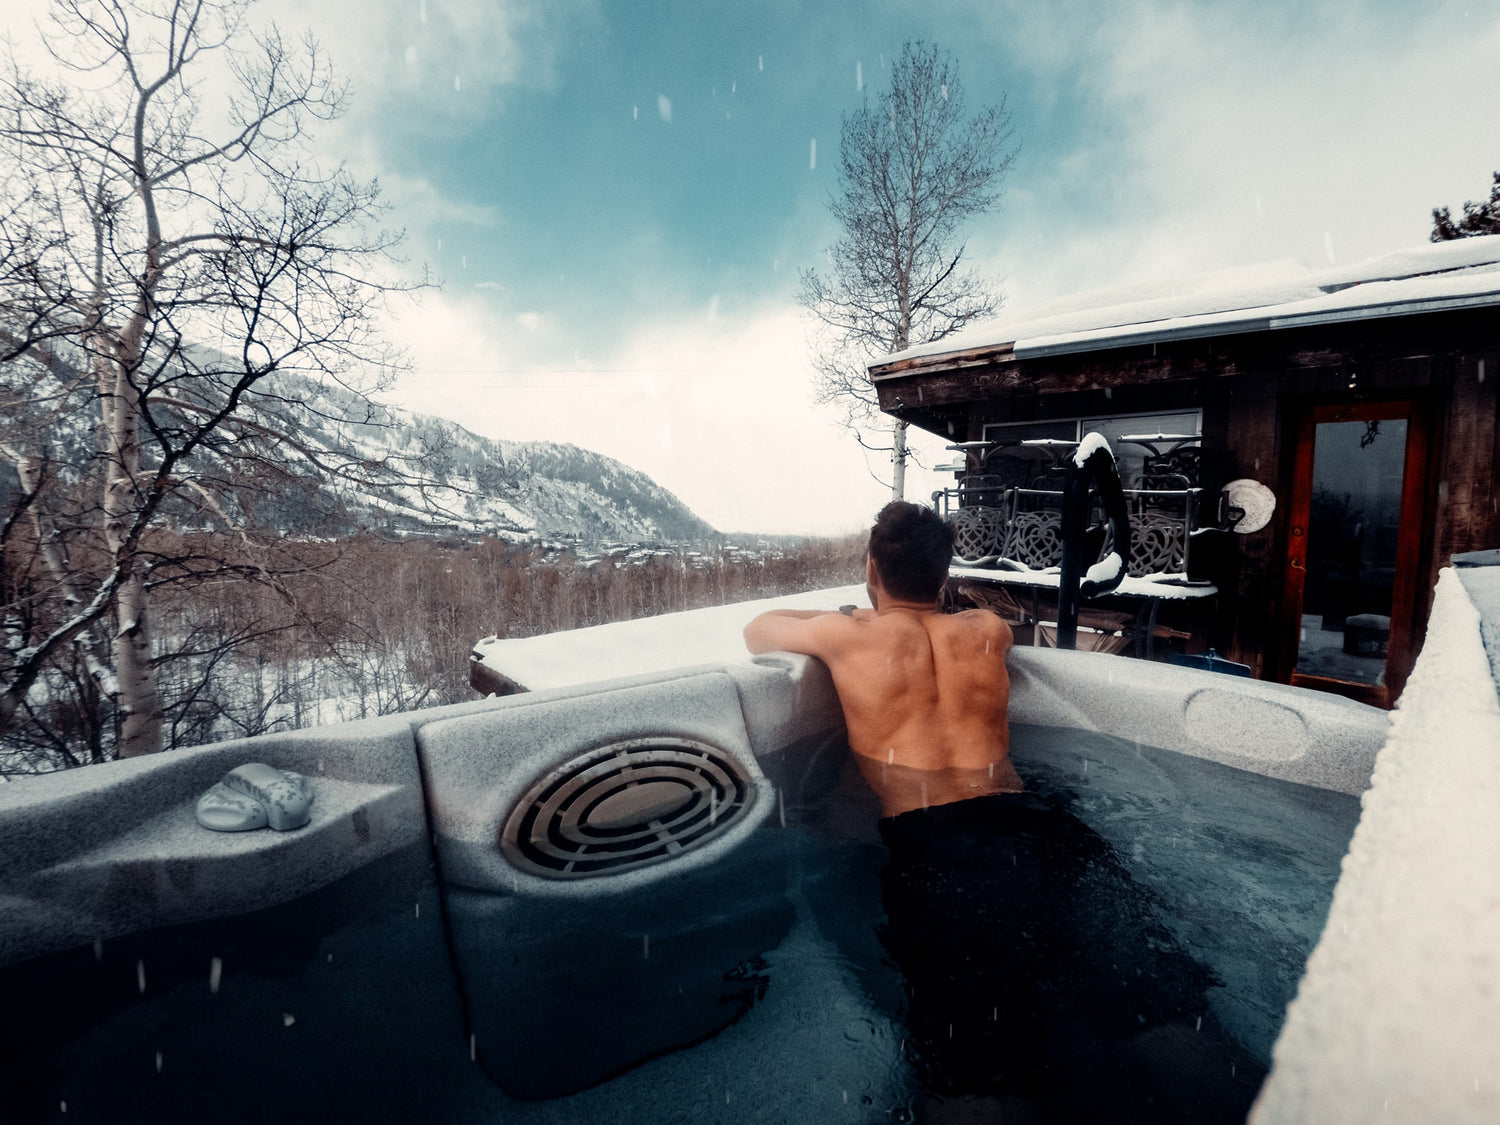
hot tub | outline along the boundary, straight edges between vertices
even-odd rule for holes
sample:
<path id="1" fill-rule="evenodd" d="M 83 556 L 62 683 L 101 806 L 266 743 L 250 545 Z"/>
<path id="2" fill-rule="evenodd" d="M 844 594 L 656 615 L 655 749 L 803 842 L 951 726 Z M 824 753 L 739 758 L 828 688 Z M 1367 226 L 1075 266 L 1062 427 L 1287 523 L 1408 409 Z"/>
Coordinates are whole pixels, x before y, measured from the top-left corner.
<path id="1" fill-rule="evenodd" d="M 777 654 L 179 752 L 0 785 L 0 1107 L 6 1120 L 323 1120 L 692 1121 L 901 1119 L 914 1097 L 891 980 L 848 953 L 872 942 L 837 904 L 869 904 L 866 876 L 841 864 L 873 846 L 859 806 L 835 799 L 848 787 L 837 702 L 820 664 Z M 1110 656 L 1027 649 L 1014 653 L 1012 719 L 1021 727 L 1076 729 L 1247 774 L 1350 799 L 1366 791 L 1388 728 L 1387 714 L 1331 696 Z M 234 765 L 256 760 L 308 775 L 314 791 L 313 822 L 295 832 L 207 833 L 193 819 L 195 799 Z M 1258 1114 L 1283 1121 L 1317 1100 L 1317 1040 L 1286 1057 L 1284 1032 Z M 1305 979 L 1297 1008 L 1319 1012 Z"/>

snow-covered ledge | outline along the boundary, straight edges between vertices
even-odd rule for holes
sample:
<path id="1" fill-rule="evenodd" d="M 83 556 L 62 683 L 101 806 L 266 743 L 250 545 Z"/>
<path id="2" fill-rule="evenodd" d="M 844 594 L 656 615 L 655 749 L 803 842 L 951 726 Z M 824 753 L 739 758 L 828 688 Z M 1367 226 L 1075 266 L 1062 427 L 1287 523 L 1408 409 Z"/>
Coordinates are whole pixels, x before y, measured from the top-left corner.
<path id="1" fill-rule="evenodd" d="M 1325 927 L 1274 1051 L 1273 1068 L 1249 1119 L 1256 1125 L 1302 1122 L 1500 1122 L 1500 701 L 1481 634 L 1480 615 L 1453 569 L 1442 571 L 1424 649 L 1395 711 L 1389 739 L 1381 751 Z"/>
<path id="2" fill-rule="evenodd" d="M 751 618 L 769 609 L 832 609 L 846 603 L 868 608 L 868 593 L 862 584 L 746 602 L 739 602 L 509 640 L 490 636 L 476 643 L 471 656 L 472 663 L 484 669 L 487 676 L 471 680 L 482 692 L 538 691 L 573 687 L 651 673 L 677 672 L 686 668 L 742 662 L 747 658 L 742 631 Z"/>

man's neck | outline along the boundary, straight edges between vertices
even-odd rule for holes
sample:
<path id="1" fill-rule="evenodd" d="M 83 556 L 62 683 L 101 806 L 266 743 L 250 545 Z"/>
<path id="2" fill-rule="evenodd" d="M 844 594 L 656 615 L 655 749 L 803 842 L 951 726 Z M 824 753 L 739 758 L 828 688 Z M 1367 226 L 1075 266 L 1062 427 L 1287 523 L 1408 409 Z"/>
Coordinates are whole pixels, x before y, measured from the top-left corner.
<path id="1" fill-rule="evenodd" d="M 938 601 L 924 602 L 897 600 L 886 596 L 880 598 L 877 608 L 877 615 L 884 615 L 891 612 L 903 611 L 911 613 L 924 614 L 938 612 L 940 607 Z"/>

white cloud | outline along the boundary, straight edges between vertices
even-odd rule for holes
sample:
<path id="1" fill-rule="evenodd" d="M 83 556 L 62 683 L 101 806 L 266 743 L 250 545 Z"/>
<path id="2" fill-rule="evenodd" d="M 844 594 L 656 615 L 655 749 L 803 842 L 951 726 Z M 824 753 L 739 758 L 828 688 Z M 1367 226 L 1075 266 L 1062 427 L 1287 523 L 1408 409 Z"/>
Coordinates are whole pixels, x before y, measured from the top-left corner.
<path id="1" fill-rule="evenodd" d="M 509 86 L 550 86 L 554 80 L 556 29 L 593 18 L 591 2 L 571 0 L 543 5 L 507 0 L 426 0 L 421 5 L 405 0 L 371 0 L 355 5 L 307 4 L 299 0 L 264 0 L 256 7 L 260 19 L 273 20 L 288 32 L 309 26 L 343 73 L 354 81 L 361 116 L 399 111 L 420 116 L 437 126 L 443 119 L 482 116 L 492 109 L 486 95 Z"/>
<path id="2" fill-rule="evenodd" d="M 1133 4 L 1062 19 L 1054 6 L 1005 12 L 1034 72 L 1025 81 L 1074 90 L 1089 118 L 1072 142 L 1027 137 L 1004 211 L 971 246 L 1003 267 L 1012 300 L 1021 305 L 1106 284 L 1154 279 L 1245 263 L 1292 257 L 1315 263 L 1325 260 L 1325 232 L 1342 262 L 1425 241 L 1432 207 L 1484 195 L 1495 160 L 1493 107 L 1500 102 L 1500 11 L 1494 3 L 1394 6 L 1340 2 L 1311 5 Z"/>
<path id="3" fill-rule="evenodd" d="M 336 75 L 350 80 L 353 90 L 344 118 L 312 124 L 316 157 L 327 166 L 345 162 L 361 179 L 377 177 L 394 215 L 413 229 L 408 249 L 419 260 L 430 252 L 435 240 L 454 227 L 494 228 L 502 218 L 493 207 L 450 197 L 429 177 L 396 171 L 383 150 L 392 114 L 418 117 L 427 129 L 494 111 L 494 94 L 513 85 L 548 85 L 553 79 L 552 28 L 589 10 L 580 2 L 538 8 L 534 5 L 505 2 L 475 4 L 460 0 L 426 0 L 422 10 L 406 0 L 377 0 L 357 6 L 307 5 L 296 0 L 263 0 L 249 9 L 244 31 L 254 34 L 275 23 L 291 46 L 310 30 Z M 0 35 L 9 36 L 18 60 L 41 75 L 56 72 L 37 31 L 49 29 L 50 0 L 8 0 L 0 6 Z M 199 121 L 212 137 L 226 135 L 223 113 L 232 82 L 225 52 L 207 55 L 191 74 L 204 108 Z M 441 60 L 463 72 L 467 94 L 458 97 L 449 75 L 429 82 L 420 60 Z"/>
<path id="4" fill-rule="evenodd" d="M 379 170 L 380 188 L 396 214 L 420 219 L 425 229 L 436 230 L 456 226 L 491 228 L 499 223 L 499 215 L 493 207 L 453 199 L 445 195 L 429 180 L 423 177 L 404 176 L 387 170 Z M 373 164 L 373 155 L 364 157 Z"/>
<path id="5" fill-rule="evenodd" d="M 804 326 L 794 311 L 765 310 L 740 320 L 702 318 L 644 325 L 608 353 L 563 367 L 535 367 L 527 357 L 534 342 L 504 326 L 537 314 L 505 313 L 481 297 L 440 294 L 425 299 L 419 312 L 402 316 L 391 330 L 415 358 L 415 371 L 396 389 L 399 401 L 495 438 L 564 440 L 617 458 L 651 476 L 720 530 L 840 535 L 867 526 L 889 491 L 870 475 L 880 455 L 867 456 L 836 425 L 836 411 L 813 405 Z M 916 472 L 908 495 L 924 499 L 931 485 Z"/>
<path id="6" fill-rule="evenodd" d="M 1131 44 L 1138 52 L 1111 75 L 1113 98 L 1141 104 L 1142 121 L 1137 133 L 1141 159 L 1166 210 L 1189 219 L 1177 244 L 1196 237 L 1237 258 L 1278 256 L 1289 251 L 1320 258 L 1326 230 L 1344 255 L 1362 256 L 1426 237 L 1429 209 L 1461 183 L 1483 186 L 1496 154 L 1475 152 L 1474 138 L 1493 130 L 1493 107 L 1500 98 L 1500 21 L 1473 19 L 1466 29 L 1430 17 L 1416 29 L 1362 17 L 1362 12 L 1331 13 L 1315 38 L 1297 39 L 1294 28 L 1265 24 L 1243 8 L 1209 9 L 1179 33 L 1144 23 Z"/>

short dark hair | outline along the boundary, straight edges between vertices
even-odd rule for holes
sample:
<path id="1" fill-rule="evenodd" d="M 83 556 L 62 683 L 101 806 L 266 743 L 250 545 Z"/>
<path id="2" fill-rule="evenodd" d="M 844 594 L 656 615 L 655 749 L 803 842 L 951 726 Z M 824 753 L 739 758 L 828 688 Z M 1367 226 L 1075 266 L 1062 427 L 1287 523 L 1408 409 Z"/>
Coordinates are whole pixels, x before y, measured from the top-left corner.
<path id="1" fill-rule="evenodd" d="M 891 501 L 880 512 L 869 536 L 869 554 L 884 588 L 896 598 L 912 601 L 934 601 L 939 598 L 947 579 L 953 548 L 953 531 L 934 510 L 923 505 L 902 501 Z"/>

